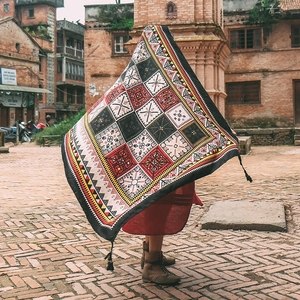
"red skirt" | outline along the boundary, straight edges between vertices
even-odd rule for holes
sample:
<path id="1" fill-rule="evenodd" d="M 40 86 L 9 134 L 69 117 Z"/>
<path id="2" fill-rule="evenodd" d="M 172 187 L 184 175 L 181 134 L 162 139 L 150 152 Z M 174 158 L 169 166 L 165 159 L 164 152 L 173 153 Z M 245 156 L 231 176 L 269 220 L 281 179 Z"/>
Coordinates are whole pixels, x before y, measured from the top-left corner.
<path id="1" fill-rule="evenodd" d="M 141 235 L 165 235 L 177 233 L 183 229 L 188 219 L 192 204 L 203 205 L 201 201 L 195 193 L 195 183 L 193 182 L 181 187 L 163 197 L 129 220 L 122 228 L 126 233 Z"/>

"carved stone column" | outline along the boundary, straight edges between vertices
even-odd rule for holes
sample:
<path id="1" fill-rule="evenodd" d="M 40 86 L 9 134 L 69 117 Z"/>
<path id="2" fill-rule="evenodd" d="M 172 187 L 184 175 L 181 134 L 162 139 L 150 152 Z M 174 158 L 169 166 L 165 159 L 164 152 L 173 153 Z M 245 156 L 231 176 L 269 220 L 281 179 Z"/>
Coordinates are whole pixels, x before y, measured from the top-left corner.
<path id="1" fill-rule="evenodd" d="M 223 19 L 222 0 L 200 0 L 170 1 L 152 0 L 152 6 L 146 6 L 139 0 L 135 0 L 134 8 L 135 14 L 135 24 L 131 34 L 132 39 L 127 43 L 126 48 L 132 53 L 135 47 L 144 27 L 149 24 L 158 24 L 168 26 L 173 35 L 176 42 L 200 81 L 224 117 L 225 115 L 225 97 L 226 99 L 224 77 L 226 60 L 230 53 L 222 26 Z M 156 11 L 150 8 L 157 7 Z"/>

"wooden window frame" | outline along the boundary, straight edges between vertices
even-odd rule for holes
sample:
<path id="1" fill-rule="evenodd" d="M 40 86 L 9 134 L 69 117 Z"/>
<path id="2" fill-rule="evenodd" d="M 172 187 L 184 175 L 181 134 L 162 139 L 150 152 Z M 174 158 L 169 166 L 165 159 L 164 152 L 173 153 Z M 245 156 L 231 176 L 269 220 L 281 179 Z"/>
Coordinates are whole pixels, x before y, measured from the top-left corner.
<path id="1" fill-rule="evenodd" d="M 33 7 L 29 7 L 31 8 L 28 8 L 28 18 L 35 18 L 35 12 Z"/>
<path id="2" fill-rule="evenodd" d="M 292 25 L 291 28 L 291 47 L 294 48 L 299 48 L 300 46 L 300 24 L 298 25 Z M 298 32 L 296 33 L 295 31 L 297 30 Z"/>
<path id="3" fill-rule="evenodd" d="M 124 45 L 127 42 L 130 40 L 130 37 L 128 33 L 115 33 L 117 34 L 113 34 L 113 44 L 112 42 L 113 47 L 112 51 L 114 56 L 127 55 L 129 55 L 128 49 L 127 51 Z M 119 37 L 120 38 L 120 42 L 118 42 L 115 40 Z M 117 51 L 117 46 L 119 46 L 120 47 L 120 51 Z M 125 37 L 125 42 L 124 40 Z"/>
<path id="4" fill-rule="evenodd" d="M 226 94 L 227 92 L 226 104 L 230 105 L 233 104 L 261 104 L 261 82 L 259 81 L 244 81 L 242 82 L 227 82 L 226 85 Z"/>
<path id="5" fill-rule="evenodd" d="M 257 27 L 253 28 L 247 27 L 249 28 L 242 28 L 230 29 L 229 32 L 229 39 L 230 47 L 233 51 L 246 50 L 252 50 L 261 49 L 263 45 L 263 32 L 261 27 Z"/>

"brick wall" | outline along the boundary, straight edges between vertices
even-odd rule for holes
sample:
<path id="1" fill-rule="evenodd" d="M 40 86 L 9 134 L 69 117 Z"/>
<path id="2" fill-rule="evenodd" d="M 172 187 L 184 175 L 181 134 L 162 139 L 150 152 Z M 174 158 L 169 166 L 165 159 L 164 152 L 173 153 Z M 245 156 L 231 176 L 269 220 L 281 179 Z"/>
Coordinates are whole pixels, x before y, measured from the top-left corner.
<path id="1" fill-rule="evenodd" d="M 90 107 L 114 84 L 129 62 L 131 56 L 114 57 L 112 54 L 112 34 L 108 31 L 102 28 L 87 28 L 85 35 L 85 71 L 86 93 L 86 108 Z"/>
<path id="2" fill-rule="evenodd" d="M 132 39 L 128 44 L 128 48 L 131 54 L 135 48 L 137 42 L 144 27 L 149 24 L 154 24 L 167 25 L 173 34 L 176 42 L 180 48 L 194 71 L 223 115 L 225 115 L 225 90 L 224 83 L 225 61 L 229 54 L 229 50 L 225 43 L 225 37 L 221 28 L 222 12 L 222 1 L 218 0 L 196 0 L 182 1 L 176 0 L 172 1 L 175 5 L 175 12 L 170 19 L 167 10 L 168 1 L 153 0 L 147 1 L 147 5 L 142 1 L 138 0 L 134 2 L 134 27 L 131 33 Z M 116 57 L 112 56 L 112 35 L 107 31 L 100 28 L 94 18 L 89 18 L 86 23 L 85 44 L 85 69 L 86 91 L 86 107 L 89 108 L 111 86 L 128 64 L 130 57 Z M 93 11 L 96 11 L 96 7 L 92 7 Z"/>
<path id="3" fill-rule="evenodd" d="M 38 46 L 34 44 L 32 40 L 21 30 L 13 20 L 11 20 L 1 24 L 1 45 L 0 66 L 6 68 L 11 68 L 17 70 L 17 84 L 27 86 L 34 86 L 38 87 L 39 61 L 38 55 L 39 51 Z M 19 44 L 19 50 L 17 50 L 16 44 Z"/>
<path id="4" fill-rule="evenodd" d="M 146 24 L 168 25 L 173 24 L 193 24 L 196 22 L 209 22 L 220 23 L 220 17 L 221 19 L 220 10 L 222 1 L 216 0 L 184 0 L 186 1 L 178 0 L 171 1 L 176 5 L 177 9 L 177 17 L 172 19 L 167 17 L 166 8 L 169 1 L 153 0 L 147 1 L 147 5 L 145 5 L 145 1 L 139 0 L 134 0 L 135 22 L 135 27 L 142 27 Z"/>
<path id="5" fill-rule="evenodd" d="M 1 18 L 10 17 L 14 17 L 15 15 L 15 6 L 14 4 L 15 0 L 8 0 L 4 1 L 0 1 L 0 20 Z M 8 5 L 8 11 L 4 11 L 4 5 Z"/>
<path id="6" fill-rule="evenodd" d="M 299 21 L 287 20 L 283 20 L 278 23 L 272 25 L 272 30 L 263 44 L 261 49 L 249 49 L 238 51 L 233 51 L 230 57 L 225 76 L 225 82 L 260 81 L 261 87 L 259 104 L 227 104 L 225 116 L 231 126 L 240 127 L 289 127 L 294 125 L 294 109 L 293 80 L 300 79 L 300 72 L 299 64 L 296 63 L 295 58 L 299 56 L 299 49 L 295 48 L 291 48 L 291 25 L 295 22 L 299 24 Z M 241 15 L 227 17 L 226 33 L 228 36 L 228 30 L 247 27 L 241 23 L 234 23 L 243 20 Z"/>
<path id="7" fill-rule="evenodd" d="M 35 4 L 31 6 L 22 6 L 18 8 L 18 17 L 20 17 L 21 25 L 24 26 L 40 24 L 48 24 L 48 16 L 47 12 L 48 10 L 52 11 L 54 10 L 55 12 L 55 9 L 43 4 Z M 28 10 L 32 8 L 34 8 L 34 16 L 35 17 L 31 18 L 28 16 Z"/>

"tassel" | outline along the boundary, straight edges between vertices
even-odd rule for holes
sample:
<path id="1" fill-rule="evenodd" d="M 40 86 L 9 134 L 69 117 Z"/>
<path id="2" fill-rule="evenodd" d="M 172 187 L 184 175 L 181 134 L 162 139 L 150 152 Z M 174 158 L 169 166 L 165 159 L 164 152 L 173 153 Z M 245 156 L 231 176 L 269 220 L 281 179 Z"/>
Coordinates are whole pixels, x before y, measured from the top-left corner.
<path id="1" fill-rule="evenodd" d="M 112 243 L 111 250 L 105 257 L 105 259 L 109 259 L 108 260 L 107 270 L 114 271 L 114 267 L 112 259 L 113 245 L 113 241 Z"/>
<path id="2" fill-rule="evenodd" d="M 240 164 L 242 167 L 247 180 L 248 181 L 251 183 L 253 181 L 251 177 L 247 172 L 244 167 L 242 163 L 242 159 L 239 153 L 238 157 L 240 162 Z"/>

